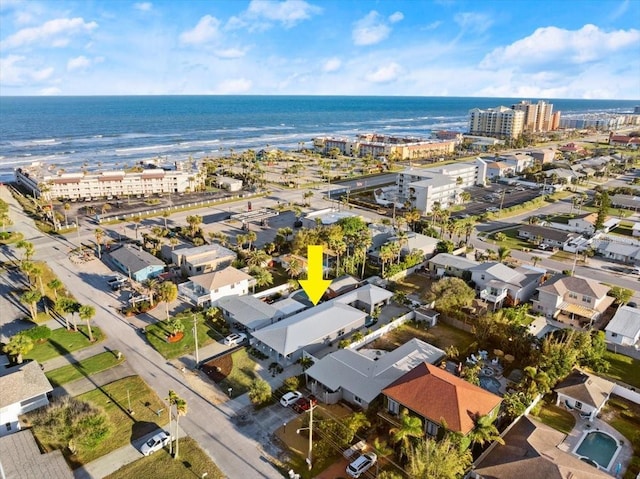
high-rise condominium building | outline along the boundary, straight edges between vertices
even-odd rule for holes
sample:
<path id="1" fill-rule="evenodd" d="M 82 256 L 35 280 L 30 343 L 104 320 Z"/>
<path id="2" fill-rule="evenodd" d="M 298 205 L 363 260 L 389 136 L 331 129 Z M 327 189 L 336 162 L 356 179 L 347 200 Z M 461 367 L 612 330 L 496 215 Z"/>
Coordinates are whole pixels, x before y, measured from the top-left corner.
<path id="1" fill-rule="evenodd" d="M 483 110 L 477 108 L 470 110 L 469 131 L 470 135 L 479 135 L 495 137 L 506 139 L 514 139 L 519 137 L 522 133 L 524 129 L 525 112 L 501 106 L 500 107 Z"/>
<path id="2" fill-rule="evenodd" d="M 524 112 L 524 130 L 531 132 L 541 132 L 553 130 L 553 104 L 547 103 L 540 99 L 537 104 L 534 104 L 529 101 L 524 100 L 510 107 L 514 110 Z"/>

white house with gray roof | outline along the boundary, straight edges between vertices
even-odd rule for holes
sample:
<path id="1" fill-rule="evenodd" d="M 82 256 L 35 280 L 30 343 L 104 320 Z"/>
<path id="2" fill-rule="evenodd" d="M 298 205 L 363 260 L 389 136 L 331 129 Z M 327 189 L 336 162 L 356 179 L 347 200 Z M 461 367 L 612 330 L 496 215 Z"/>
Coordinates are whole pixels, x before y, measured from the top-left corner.
<path id="1" fill-rule="evenodd" d="M 516 305 L 529 300 L 539 285 L 546 272 L 544 269 L 527 266 L 518 267 L 514 269 L 498 262 L 486 262 L 470 268 L 471 279 L 475 284 L 475 288 L 481 299 L 500 307 L 505 301 L 510 305 Z"/>
<path id="2" fill-rule="evenodd" d="M 231 325 L 252 332 L 271 324 L 279 319 L 278 310 L 271 305 L 251 295 L 246 295 L 242 296 L 229 296 L 219 299 L 216 306 L 221 310 L 223 318 Z"/>
<path id="3" fill-rule="evenodd" d="M 452 276 L 461 277 L 472 268 L 480 264 L 478 261 L 470 260 L 462 256 L 458 256 L 447 253 L 441 253 L 428 260 L 428 267 L 430 272 L 434 275 L 439 277 L 446 276 Z"/>
<path id="4" fill-rule="evenodd" d="M 240 296 L 248 294 L 250 286 L 255 282 L 253 277 L 235 268 L 229 266 L 221 270 L 191 277 L 187 282 L 178 285 L 178 289 L 180 296 L 198 306 L 217 306 L 219 300 L 228 296 Z"/>
<path id="5" fill-rule="evenodd" d="M 364 326 L 366 320 L 376 307 L 388 303 L 393 294 L 387 290 L 368 284 L 354 290 L 258 330 L 253 333 L 254 340 L 253 345 L 257 348 L 282 365 L 290 365 L 299 359 L 304 351 L 312 354 L 327 346 Z"/>
<path id="6" fill-rule="evenodd" d="M 6 368 L 0 365 L 0 436 L 14 432 L 20 429 L 18 417 L 21 415 L 49 404 L 48 394 L 54 389 L 36 361 L 30 361 L 11 367 Z"/>
<path id="7" fill-rule="evenodd" d="M 391 352 L 372 349 L 361 349 L 357 351 L 348 348 L 338 350 L 324 357 L 311 366 L 306 372 L 309 387 L 314 395 L 324 403 L 333 404 L 340 400 L 344 400 L 365 409 L 380 394 L 383 389 L 418 365 L 424 362 L 434 364 L 445 356 L 444 351 L 420 340 L 414 338 Z"/>
<path id="8" fill-rule="evenodd" d="M 617 311 L 605 329 L 606 340 L 624 346 L 636 346 L 640 344 L 640 309 L 628 306 L 622 306 Z"/>
<path id="9" fill-rule="evenodd" d="M 615 384 L 597 376 L 578 370 L 574 370 L 570 375 L 558 384 L 554 390 L 557 394 L 557 400 L 556 405 L 562 405 L 570 410 L 574 409 L 584 414 L 588 414 L 588 420 L 592 421 L 597 415 L 608 400 Z"/>

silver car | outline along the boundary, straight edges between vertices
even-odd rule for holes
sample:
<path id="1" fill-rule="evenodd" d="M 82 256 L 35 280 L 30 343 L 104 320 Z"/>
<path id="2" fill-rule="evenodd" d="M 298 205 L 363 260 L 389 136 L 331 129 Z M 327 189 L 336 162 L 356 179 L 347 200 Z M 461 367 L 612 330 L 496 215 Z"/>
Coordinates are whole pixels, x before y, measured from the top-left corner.
<path id="1" fill-rule="evenodd" d="M 147 456 L 161 449 L 169 443 L 170 439 L 169 434 L 165 431 L 161 431 L 144 443 L 140 450 L 143 455 Z"/>

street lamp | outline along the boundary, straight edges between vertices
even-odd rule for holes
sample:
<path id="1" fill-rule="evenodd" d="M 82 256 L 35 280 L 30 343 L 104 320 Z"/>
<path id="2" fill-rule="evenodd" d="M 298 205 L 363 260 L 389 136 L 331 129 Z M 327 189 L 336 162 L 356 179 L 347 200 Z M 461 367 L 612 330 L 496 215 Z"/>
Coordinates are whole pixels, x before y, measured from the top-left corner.
<path id="1" fill-rule="evenodd" d="M 197 368 L 199 363 L 198 339 L 197 332 L 197 318 L 196 314 L 193 314 L 193 332 L 195 344 L 195 368 Z"/>

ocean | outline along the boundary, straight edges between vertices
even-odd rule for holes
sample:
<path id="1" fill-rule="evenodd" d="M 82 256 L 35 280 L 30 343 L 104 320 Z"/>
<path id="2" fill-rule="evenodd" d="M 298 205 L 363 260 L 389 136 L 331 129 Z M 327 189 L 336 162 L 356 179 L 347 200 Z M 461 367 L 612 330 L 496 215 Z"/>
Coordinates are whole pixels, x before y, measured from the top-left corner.
<path id="1" fill-rule="evenodd" d="M 410 97 L 278 96 L 102 96 L 98 97 L 0 97 L 0 182 L 12 180 L 14 169 L 36 162 L 46 164 L 51 171 L 76 171 L 85 166 L 89 171 L 125 168 L 138 162 L 158 158 L 169 163 L 191 157 L 195 159 L 251 149 L 259 150 L 268 146 L 286 149 L 310 146 L 312 137 L 325 135 L 348 136 L 368 132 L 428 138 L 432 131 L 442 129 L 466 131 L 469 109 L 508 106 L 521 100 L 512 98 Z M 631 112 L 639 102 L 631 100 L 569 100 L 555 99 L 550 101 L 564 116 L 592 112 Z"/>

